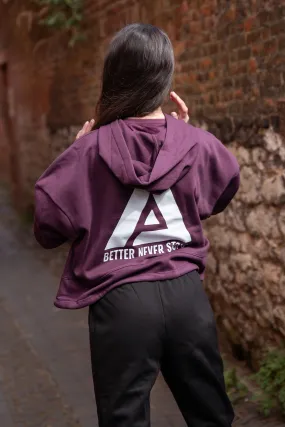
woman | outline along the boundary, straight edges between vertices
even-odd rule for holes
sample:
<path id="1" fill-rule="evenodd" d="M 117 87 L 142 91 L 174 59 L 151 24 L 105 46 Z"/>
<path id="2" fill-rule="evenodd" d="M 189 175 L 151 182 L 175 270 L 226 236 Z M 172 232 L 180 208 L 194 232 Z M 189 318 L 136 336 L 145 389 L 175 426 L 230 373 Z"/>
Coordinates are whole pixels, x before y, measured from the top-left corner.
<path id="1" fill-rule="evenodd" d="M 70 240 L 72 244 L 55 303 L 57 307 L 73 309 L 89 306 L 89 320 L 92 367 L 100 427 L 146 427 L 150 425 L 149 395 L 160 369 L 176 400 L 188 426 L 195 427 L 230 427 L 233 419 L 233 411 L 225 391 L 222 363 L 218 348 L 214 316 L 202 286 L 208 242 L 203 235 L 201 221 L 224 210 L 239 188 L 239 168 L 236 160 L 213 135 L 185 123 L 188 119 L 187 107 L 174 92 L 171 97 L 179 107 L 179 114 L 164 115 L 161 107 L 170 90 L 174 68 L 174 58 L 171 42 L 164 32 L 152 25 L 134 24 L 123 28 L 112 41 L 104 63 L 102 91 L 98 104 L 95 131 L 89 132 L 94 122 L 86 123 L 73 145 L 54 161 L 36 184 L 35 237 L 44 248 L 54 248 Z"/>

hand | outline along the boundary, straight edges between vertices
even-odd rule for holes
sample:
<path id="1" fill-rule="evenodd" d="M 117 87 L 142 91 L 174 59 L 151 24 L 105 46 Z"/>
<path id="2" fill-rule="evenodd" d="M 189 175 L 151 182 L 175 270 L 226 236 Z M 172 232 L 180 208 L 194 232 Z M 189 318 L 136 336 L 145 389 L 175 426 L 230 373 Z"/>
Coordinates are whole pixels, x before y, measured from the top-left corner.
<path id="1" fill-rule="evenodd" d="M 91 121 L 86 121 L 82 128 L 78 133 L 76 137 L 76 139 L 77 139 L 83 136 L 91 131 L 94 125 L 95 121 L 94 119 L 89 120 Z"/>
<path id="2" fill-rule="evenodd" d="M 170 95 L 170 99 L 177 105 L 178 109 L 178 113 L 174 112 L 171 113 L 172 116 L 177 119 L 185 121 L 187 124 L 189 121 L 188 108 L 185 103 L 175 92 L 171 92 Z"/>

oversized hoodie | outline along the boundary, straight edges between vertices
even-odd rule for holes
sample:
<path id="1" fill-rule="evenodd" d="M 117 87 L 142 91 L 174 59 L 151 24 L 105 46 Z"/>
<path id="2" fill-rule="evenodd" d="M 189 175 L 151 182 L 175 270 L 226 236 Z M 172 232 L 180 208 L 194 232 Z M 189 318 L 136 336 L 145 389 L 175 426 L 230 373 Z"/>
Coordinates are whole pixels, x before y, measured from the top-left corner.
<path id="1" fill-rule="evenodd" d="M 209 244 L 203 233 L 201 221 L 224 210 L 239 188 L 239 166 L 234 156 L 214 136 L 207 132 L 166 115 L 166 120 L 129 119 L 116 121 L 78 139 L 52 163 L 36 183 L 35 190 L 35 237 L 44 248 L 54 248 L 70 240 L 71 247 L 61 280 L 55 303 L 57 307 L 74 309 L 93 304 L 115 287 L 131 282 L 154 281 L 175 278 L 197 269 L 203 279 L 207 252 Z"/>

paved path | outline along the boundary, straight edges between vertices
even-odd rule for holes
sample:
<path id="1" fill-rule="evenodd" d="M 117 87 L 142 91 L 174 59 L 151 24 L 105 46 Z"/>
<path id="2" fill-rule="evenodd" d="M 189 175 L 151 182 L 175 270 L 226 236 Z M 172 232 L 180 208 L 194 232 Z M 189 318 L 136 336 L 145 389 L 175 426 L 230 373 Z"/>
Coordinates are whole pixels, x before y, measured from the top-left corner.
<path id="1" fill-rule="evenodd" d="M 6 205 L 1 205 L 0 210 L 0 338 L 0 350 L 0 427 L 97 427 L 96 407 L 94 402 L 89 355 L 87 320 L 87 310 L 66 311 L 55 308 L 53 302 L 58 281 L 26 245 L 22 244 L 10 225 L 13 214 Z M 151 402 L 152 408 L 153 427 L 186 427 L 169 392 L 160 378 L 154 389 Z M 7 220 L 1 220 L 1 213 Z"/>
<path id="2" fill-rule="evenodd" d="M 96 409 L 93 396 L 88 343 L 87 310 L 68 311 L 55 308 L 53 302 L 58 282 L 57 278 L 50 272 L 50 267 L 37 257 L 26 241 L 21 243 L 25 235 L 16 233 L 17 219 L 0 190 L 0 371 L 0 427 L 97 427 Z M 152 393 L 151 403 L 152 415 L 152 427 L 186 427 L 174 401 L 163 381 L 160 377 Z M 238 412 L 241 418 L 235 426 L 260 427 L 284 427 L 284 423 L 271 423 L 260 420 L 255 411 L 242 408 Z"/>

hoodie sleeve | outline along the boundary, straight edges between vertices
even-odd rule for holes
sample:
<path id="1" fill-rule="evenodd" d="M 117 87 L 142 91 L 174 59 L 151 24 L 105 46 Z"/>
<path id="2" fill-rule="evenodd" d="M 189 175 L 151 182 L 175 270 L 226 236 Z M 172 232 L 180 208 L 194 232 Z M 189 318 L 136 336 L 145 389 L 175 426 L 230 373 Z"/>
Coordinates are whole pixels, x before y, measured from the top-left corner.
<path id="1" fill-rule="evenodd" d="M 35 193 L 35 208 L 34 231 L 35 236 L 40 245 L 47 249 L 51 249 L 59 246 L 69 240 L 73 240 L 76 236 L 76 234 L 72 224 L 69 218 L 59 205 L 58 206 L 44 190 L 40 186 L 36 186 Z"/>
<path id="2" fill-rule="evenodd" d="M 73 241 L 79 236 L 81 220 L 83 213 L 82 207 L 86 193 L 82 189 L 85 184 L 87 166 L 84 168 L 77 149 L 73 146 L 71 146 L 55 160 L 39 179 L 35 186 L 35 206 L 34 233 L 37 241 L 45 248 L 49 249 L 59 246 L 67 241 Z"/>
<path id="3" fill-rule="evenodd" d="M 204 219 L 222 212 L 229 204 L 239 189 L 240 176 L 239 171 L 239 166 L 237 161 L 233 154 L 218 140 L 213 135 L 205 134 L 205 140 L 202 136 L 200 143 L 200 153 L 198 161 L 198 173 L 196 189 L 200 218 Z"/>

